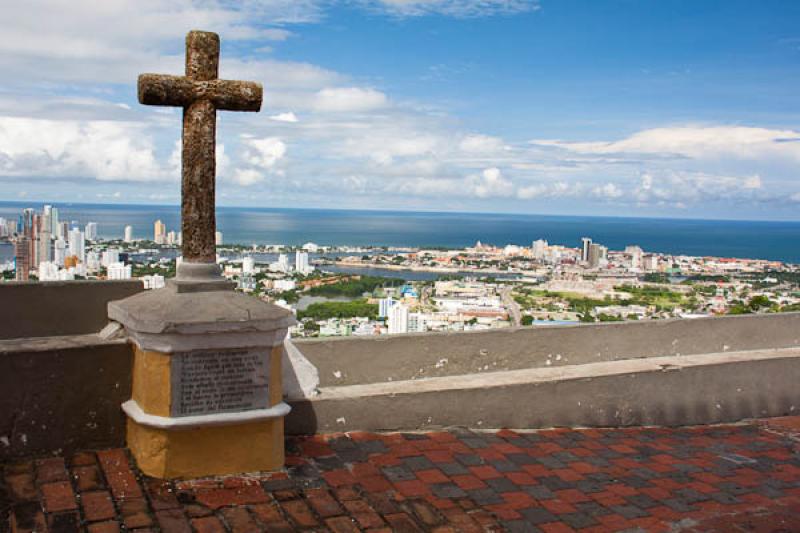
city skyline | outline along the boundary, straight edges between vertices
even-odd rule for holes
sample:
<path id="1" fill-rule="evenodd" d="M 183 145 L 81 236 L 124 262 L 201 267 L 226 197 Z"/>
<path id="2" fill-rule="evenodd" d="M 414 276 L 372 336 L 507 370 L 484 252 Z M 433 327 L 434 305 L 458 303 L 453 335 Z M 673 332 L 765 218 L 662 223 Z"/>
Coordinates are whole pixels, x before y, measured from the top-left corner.
<path id="1" fill-rule="evenodd" d="M 483 212 L 772 220 L 798 220 L 800 189 L 795 170 L 800 159 L 800 130 L 796 105 L 799 5 L 782 2 L 747 4 L 740 2 L 665 3 L 435 0 L 334 2 L 268 0 L 240 7 L 185 3 L 169 11 L 158 3 L 116 4 L 99 14 L 89 4 L 0 7 L 7 39 L 0 62 L 6 72 L 0 99 L 0 199 L 100 203 L 175 204 L 179 197 L 176 111 L 139 107 L 132 90 L 137 73 L 149 71 L 181 73 L 182 38 L 192 26 L 217 31 L 224 37 L 222 76 L 260 80 L 265 86 L 265 107 L 257 116 L 231 115 L 220 119 L 219 205 L 466 212 Z M 108 31 L 123 16 L 129 24 L 124 31 Z"/>

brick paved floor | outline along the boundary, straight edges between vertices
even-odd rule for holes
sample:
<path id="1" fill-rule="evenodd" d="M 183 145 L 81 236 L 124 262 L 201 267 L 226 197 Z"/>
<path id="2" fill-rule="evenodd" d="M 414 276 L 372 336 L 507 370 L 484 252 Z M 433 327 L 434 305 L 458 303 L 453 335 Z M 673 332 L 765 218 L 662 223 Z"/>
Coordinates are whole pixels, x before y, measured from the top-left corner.
<path id="1" fill-rule="evenodd" d="M 53 457 L 4 465 L 0 493 L 0 510 L 10 518 L 0 521 L 0 530 L 103 533 L 121 531 L 207 532 L 294 531 L 372 532 L 571 531 L 800 531 L 800 416 L 738 425 L 668 429 L 658 428 L 478 432 L 463 430 L 418 434 L 378 434 L 358 433 L 287 439 L 287 469 L 279 473 L 162 483 L 139 474 L 124 449 L 83 452 L 67 458 Z"/>

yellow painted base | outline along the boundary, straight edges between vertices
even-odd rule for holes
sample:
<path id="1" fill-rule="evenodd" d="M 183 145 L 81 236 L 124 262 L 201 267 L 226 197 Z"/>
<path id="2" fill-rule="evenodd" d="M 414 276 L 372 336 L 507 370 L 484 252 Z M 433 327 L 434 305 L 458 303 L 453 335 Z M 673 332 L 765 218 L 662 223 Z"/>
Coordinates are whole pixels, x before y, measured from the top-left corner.
<path id="1" fill-rule="evenodd" d="M 189 478 L 281 469 L 284 463 L 284 433 L 283 418 L 223 426 L 211 426 L 185 430 L 163 430 L 141 425 L 129 418 L 127 422 L 127 444 L 142 471 L 149 476 L 160 478 Z M 142 350 L 136 347 L 134 359 L 132 397 L 145 413 L 161 416 L 170 416 L 170 355 Z M 270 350 L 270 407 L 282 402 L 281 363 L 283 349 L 280 344 Z"/>
<path id="2" fill-rule="evenodd" d="M 248 472 L 276 470 L 282 468 L 284 463 L 284 443 L 283 418 L 225 426 L 208 427 L 186 430 L 162 430 L 141 425 L 130 419 L 127 424 L 127 444 L 141 471 L 147 475 L 159 478 L 192 478 Z"/>

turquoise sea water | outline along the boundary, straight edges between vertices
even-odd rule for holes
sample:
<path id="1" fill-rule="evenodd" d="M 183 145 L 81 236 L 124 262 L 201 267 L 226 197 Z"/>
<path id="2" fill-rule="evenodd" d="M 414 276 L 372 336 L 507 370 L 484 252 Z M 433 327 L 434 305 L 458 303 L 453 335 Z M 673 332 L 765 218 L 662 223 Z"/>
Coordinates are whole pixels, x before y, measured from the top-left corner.
<path id="1" fill-rule="evenodd" d="M 315 209 L 249 208 L 219 207 L 217 211 L 217 228 L 224 233 L 224 243 L 297 245 L 310 241 L 328 245 L 366 245 L 440 247 L 465 247 L 479 240 L 485 243 L 529 245 L 534 239 L 543 238 L 552 243 L 578 247 L 582 236 L 588 236 L 614 250 L 621 250 L 627 245 L 637 244 L 647 251 L 681 254 L 770 259 L 800 263 L 800 222 L 768 222 L 540 215 L 371 211 Z M 154 220 L 161 219 L 169 230 L 179 230 L 179 206 L 72 204 L 52 204 L 59 207 L 61 221 L 74 221 L 82 225 L 89 221 L 97 222 L 99 235 L 105 238 L 122 238 L 124 225 L 133 225 L 135 238 L 152 237 Z M 0 202 L 0 217 L 15 218 L 25 206 L 42 210 L 40 203 Z"/>

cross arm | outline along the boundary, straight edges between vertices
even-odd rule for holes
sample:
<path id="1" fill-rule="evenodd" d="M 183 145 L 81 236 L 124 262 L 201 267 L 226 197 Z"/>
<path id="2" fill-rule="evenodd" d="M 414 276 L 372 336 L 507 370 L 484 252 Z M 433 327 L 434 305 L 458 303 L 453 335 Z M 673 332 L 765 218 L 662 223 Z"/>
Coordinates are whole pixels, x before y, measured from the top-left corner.
<path id="1" fill-rule="evenodd" d="M 242 111 L 260 111 L 264 91 L 260 83 L 244 81 L 220 80 L 199 81 L 183 76 L 179 76 L 156 74 L 141 74 L 138 79 L 138 99 L 141 104 L 148 105 L 186 107 L 198 100 L 208 99 L 217 110 Z"/>

